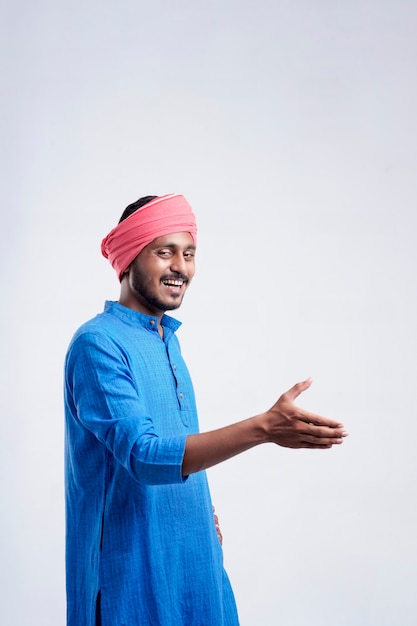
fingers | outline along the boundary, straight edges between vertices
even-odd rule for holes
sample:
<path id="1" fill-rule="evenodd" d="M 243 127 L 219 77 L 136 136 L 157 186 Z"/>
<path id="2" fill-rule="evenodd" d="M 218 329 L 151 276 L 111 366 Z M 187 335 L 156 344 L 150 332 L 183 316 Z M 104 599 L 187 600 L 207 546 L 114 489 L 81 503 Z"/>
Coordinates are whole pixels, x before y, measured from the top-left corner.
<path id="1" fill-rule="evenodd" d="M 319 437 L 304 435 L 296 439 L 292 438 L 285 438 L 274 442 L 281 446 L 296 449 L 306 448 L 311 449 L 329 449 L 336 445 L 343 443 L 343 438 L 329 437 Z"/>
<path id="2" fill-rule="evenodd" d="M 295 417 L 298 422 L 295 427 L 298 431 L 300 433 L 307 436 L 321 438 L 342 439 L 348 435 L 348 433 L 344 426 L 332 420 L 311 414 L 312 416 L 307 417 L 295 416 Z M 307 412 L 303 412 L 304 416 Z M 332 421 L 335 425 L 331 425 Z"/>
<path id="3" fill-rule="evenodd" d="M 311 386 L 312 382 L 313 382 L 311 377 L 304 381 L 296 383 L 294 386 L 285 393 L 283 395 L 287 397 L 290 401 L 294 401 L 297 397 Z"/>
<path id="4" fill-rule="evenodd" d="M 281 396 L 273 407 L 266 414 L 267 420 L 263 425 L 267 434 L 268 440 L 284 447 L 297 448 L 327 448 L 341 444 L 348 433 L 341 422 L 301 409 L 294 404 L 295 399 L 312 384 L 312 379 L 308 378 L 304 381 L 298 383 Z"/>
<path id="5" fill-rule="evenodd" d="M 325 426 L 318 426 L 312 423 L 306 423 L 299 420 L 297 429 L 300 435 L 300 440 L 313 444 L 336 445 L 343 443 L 344 438 L 349 435 L 348 433 L 343 427 L 339 428 L 332 428 Z"/>
<path id="6" fill-rule="evenodd" d="M 296 447 L 299 449 L 320 449 L 322 450 L 327 449 L 331 449 L 333 446 L 333 444 L 318 444 L 320 443 L 315 444 L 308 442 L 303 442 L 305 443 L 301 443 Z"/>
<path id="7" fill-rule="evenodd" d="M 217 514 L 215 512 L 215 508 L 213 505 L 213 511 L 215 526 L 216 531 L 219 541 L 222 546 L 223 543 L 223 539 L 219 524 L 219 522 Z"/>
<path id="8" fill-rule="evenodd" d="M 333 419 L 327 418 L 299 408 L 294 406 L 294 417 L 304 422 L 321 426 L 326 426 L 330 428 L 344 428 L 342 423 Z M 291 389 L 284 393 L 281 397 L 281 400 L 293 402 L 302 393 L 310 387 L 313 381 L 311 377 L 303 381 L 295 384 Z"/>
<path id="9" fill-rule="evenodd" d="M 344 430 L 344 427 L 342 423 L 333 419 L 322 416 L 297 408 L 294 416 L 301 421 L 310 424 L 323 427 L 340 429 Z M 343 431 L 347 433 L 347 431 Z"/>
<path id="10" fill-rule="evenodd" d="M 343 441 L 343 439 L 318 439 L 316 440 L 312 439 L 300 441 L 297 446 L 298 448 L 321 449 L 329 449 L 336 445 L 340 445 Z"/>
<path id="11" fill-rule="evenodd" d="M 302 421 L 294 417 L 282 428 L 277 428 L 270 438 L 270 441 L 284 447 L 295 448 L 314 448 L 321 449 L 330 448 L 335 445 L 340 445 L 348 434 L 344 428 L 332 428 L 325 426 L 318 426 L 314 424 Z"/>

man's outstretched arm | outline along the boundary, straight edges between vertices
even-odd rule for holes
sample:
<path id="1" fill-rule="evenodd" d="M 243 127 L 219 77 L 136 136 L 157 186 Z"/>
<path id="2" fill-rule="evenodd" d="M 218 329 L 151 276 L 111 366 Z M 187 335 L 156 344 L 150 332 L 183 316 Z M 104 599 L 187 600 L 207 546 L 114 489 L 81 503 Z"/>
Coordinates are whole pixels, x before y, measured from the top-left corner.
<path id="1" fill-rule="evenodd" d="M 304 448 L 327 449 L 335 445 L 341 444 L 348 433 L 340 422 L 314 414 L 299 408 L 294 403 L 295 399 L 304 391 L 310 387 L 312 380 L 308 380 L 298 383 L 280 397 L 271 409 L 258 415 L 225 427 L 204 433 L 188 436 L 183 461 L 182 472 L 184 476 L 206 469 L 261 444 L 270 442 L 284 447 L 295 448 Z"/>

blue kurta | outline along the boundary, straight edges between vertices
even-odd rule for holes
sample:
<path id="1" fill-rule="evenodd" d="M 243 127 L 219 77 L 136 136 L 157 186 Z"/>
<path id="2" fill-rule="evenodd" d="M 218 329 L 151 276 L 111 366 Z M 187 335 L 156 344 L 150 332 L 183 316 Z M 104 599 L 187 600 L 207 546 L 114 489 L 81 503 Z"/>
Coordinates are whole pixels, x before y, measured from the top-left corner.
<path id="1" fill-rule="evenodd" d="M 82 326 L 76 333 L 68 349 L 65 376 L 66 441 L 67 586 L 67 606 L 68 626 L 173 626 L 237 626 L 238 620 L 233 594 L 223 566 L 222 551 L 215 529 L 211 502 L 205 471 L 182 478 L 181 468 L 187 435 L 199 432 L 193 389 L 175 333 L 180 323 L 167 316 L 163 316 L 164 340 L 158 334 L 158 319 L 108 301 L 104 312 Z"/>

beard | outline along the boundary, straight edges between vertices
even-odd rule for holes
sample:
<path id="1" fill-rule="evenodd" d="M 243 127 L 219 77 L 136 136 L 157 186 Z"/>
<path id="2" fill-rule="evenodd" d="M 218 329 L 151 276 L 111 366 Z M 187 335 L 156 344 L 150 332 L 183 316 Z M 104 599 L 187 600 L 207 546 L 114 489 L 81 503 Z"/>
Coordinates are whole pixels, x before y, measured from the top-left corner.
<path id="1" fill-rule="evenodd" d="M 183 298 L 184 292 L 175 299 L 174 298 L 163 300 L 155 293 L 155 290 L 147 280 L 147 276 L 136 266 L 131 266 L 131 287 L 140 301 L 147 305 L 150 308 L 159 311 L 163 311 L 174 310 L 180 307 Z M 181 278 L 187 281 L 187 278 L 181 275 L 174 277 L 175 278 Z M 169 276 L 171 279 L 173 276 Z M 167 276 L 163 278 L 168 278 Z"/>

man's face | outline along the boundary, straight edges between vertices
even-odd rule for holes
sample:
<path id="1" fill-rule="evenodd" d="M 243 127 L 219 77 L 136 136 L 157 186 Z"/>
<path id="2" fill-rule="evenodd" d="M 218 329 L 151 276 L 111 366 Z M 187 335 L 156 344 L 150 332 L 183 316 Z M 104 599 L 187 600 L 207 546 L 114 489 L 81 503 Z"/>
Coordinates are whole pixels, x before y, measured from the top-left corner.
<path id="1" fill-rule="evenodd" d="M 185 292 L 195 273 L 195 247 L 192 236 L 187 232 L 181 232 L 157 238 L 144 248 L 131 264 L 128 278 L 130 295 L 137 310 L 152 315 L 157 315 L 169 310 L 174 310 L 180 306 Z"/>

